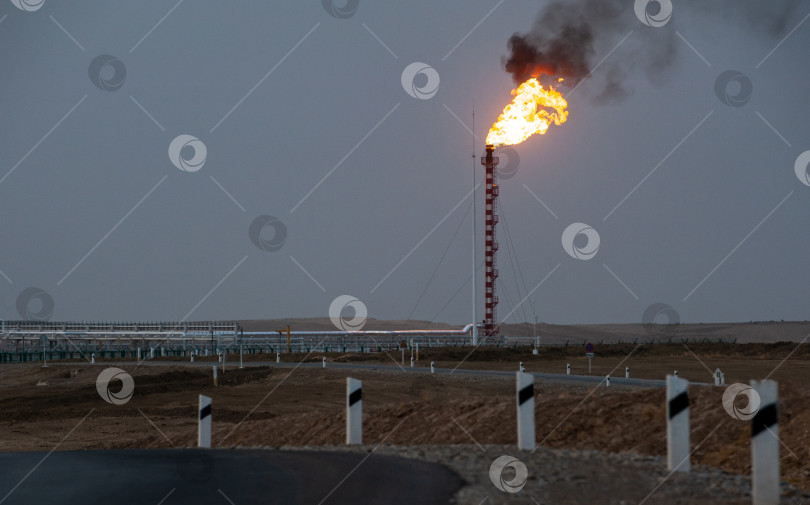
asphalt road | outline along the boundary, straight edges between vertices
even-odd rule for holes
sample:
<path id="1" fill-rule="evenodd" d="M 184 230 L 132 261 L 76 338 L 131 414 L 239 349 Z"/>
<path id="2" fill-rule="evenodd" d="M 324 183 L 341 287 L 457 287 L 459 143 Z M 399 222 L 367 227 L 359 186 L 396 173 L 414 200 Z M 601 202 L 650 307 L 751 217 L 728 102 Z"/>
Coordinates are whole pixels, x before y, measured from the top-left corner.
<path id="1" fill-rule="evenodd" d="M 397 457 L 355 453 L 255 450 L 218 450 L 186 449 L 170 450 L 70 451 L 46 453 L 0 453 L 0 503 L 5 505 L 32 504 L 140 505 L 217 504 L 229 505 L 278 504 L 446 504 L 463 481 L 453 472 L 441 465 Z"/>
<path id="2" fill-rule="evenodd" d="M 327 368 L 334 369 L 359 370 L 370 370 L 412 373 L 430 373 L 430 368 L 423 366 L 411 368 L 407 364 L 405 367 L 375 364 L 363 364 L 327 362 Z M 542 373 L 531 373 L 535 378 L 543 381 L 566 384 L 577 384 L 598 385 L 604 382 L 606 377 Z M 666 386 L 666 381 L 617 377 L 610 377 L 610 386 L 620 386 L 650 388 L 662 388 Z M 445 374 L 514 377 L 515 371 L 434 368 L 436 374 Z M 145 360 L 140 362 L 139 366 L 186 366 L 211 368 L 216 362 L 212 361 L 164 361 Z M 267 366 L 283 368 L 322 368 L 322 363 L 287 363 L 249 361 L 244 363 L 245 367 L 252 366 Z M 124 361 L 118 362 L 104 361 L 97 362 L 95 366 L 130 366 L 138 364 L 132 361 Z M 70 365 L 75 366 L 76 362 L 53 361 L 48 366 L 59 365 Z M 238 368 L 238 361 L 227 361 L 225 370 Z M 708 386 L 708 383 L 690 382 L 694 386 Z M 221 370 L 222 363 L 217 363 Z"/>

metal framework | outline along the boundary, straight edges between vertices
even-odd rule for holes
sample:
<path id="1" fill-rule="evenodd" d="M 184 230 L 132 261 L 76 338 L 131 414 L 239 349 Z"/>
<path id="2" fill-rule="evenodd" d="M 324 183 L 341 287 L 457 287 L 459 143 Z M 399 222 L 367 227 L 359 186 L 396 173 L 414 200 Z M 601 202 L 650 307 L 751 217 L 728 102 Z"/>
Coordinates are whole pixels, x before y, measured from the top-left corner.
<path id="1" fill-rule="evenodd" d="M 483 328 L 484 336 L 494 336 L 498 334 L 499 328 L 497 321 L 497 312 L 498 298 L 496 294 L 496 279 L 498 278 L 497 257 L 498 244 L 496 234 L 496 226 L 498 219 L 496 205 L 499 192 L 496 175 L 496 168 L 500 158 L 493 156 L 494 145 L 486 145 L 486 156 L 481 157 L 481 163 L 485 168 L 485 232 L 484 237 L 485 247 L 484 251 L 485 257 L 485 314 Z"/>

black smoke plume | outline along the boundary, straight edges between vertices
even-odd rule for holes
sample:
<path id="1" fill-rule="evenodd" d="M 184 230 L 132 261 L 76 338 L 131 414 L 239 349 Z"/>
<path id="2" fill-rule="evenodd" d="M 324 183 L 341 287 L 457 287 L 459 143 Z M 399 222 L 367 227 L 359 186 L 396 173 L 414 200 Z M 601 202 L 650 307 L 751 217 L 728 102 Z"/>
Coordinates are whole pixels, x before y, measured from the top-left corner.
<path id="1" fill-rule="evenodd" d="M 678 26 L 691 25 L 696 31 L 712 25 L 736 26 L 745 33 L 775 37 L 782 36 L 801 19 L 795 16 L 800 0 L 689 0 L 673 1 L 673 16 L 666 26 L 657 28 L 643 25 L 635 15 L 633 0 L 552 0 L 539 13 L 528 33 L 515 33 L 508 40 L 508 55 L 503 58 L 504 67 L 517 85 L 534 76 L 544 84 L 556 83 L 563 78 L 562 85 L 571 89 L 594 74 L 595 66 L 599 65 L 595 100 L 600 103 L 617 102 L 631 93 L 628 87 L 629 76 L 640 70 L 655 84 L 663 84 L 678 52 L 685 47 L 675 32 Z M 622 41 L 621 50 L 603 60 Z M 659 6 L 654 0 L 647 9 L 655 9 Z"/>

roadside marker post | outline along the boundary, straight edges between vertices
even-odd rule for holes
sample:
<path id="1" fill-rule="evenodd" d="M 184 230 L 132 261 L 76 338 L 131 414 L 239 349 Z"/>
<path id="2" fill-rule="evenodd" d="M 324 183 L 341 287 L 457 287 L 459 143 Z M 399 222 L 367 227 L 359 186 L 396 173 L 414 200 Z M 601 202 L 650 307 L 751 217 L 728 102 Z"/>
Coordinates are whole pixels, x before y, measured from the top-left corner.
<path id="1" fill-rule="evenodd" d="M 414 366 L 414 359 L 413 355 L 410 359 L 410 367 L 413 368 Z"/>
<path id="2" fill-rule="evenodd" d="M 214 387 L 217 387 L 217 366 L 215 365 L 213 365 L 213 379 Z"/>
<path id="3" fill-rule="evenodd" d="M 91 364 L 95 364 L 95 353 L 92 353 L 91 356 Z"/>
<path id="4" fill-rule="evenodd" d="M 626 367 L 625 372 L 625 378 L 630 378 L 630 371 L 629 367 Z"/>
<path id="5" fill-rule="evenodd" d="M 517 413 L 518 449 L 523 450 L 533 450 L 535 446 L 534 392 L 533 375 L 521 372 L 516 372 L 516 395 Z"/>
<path id="6" fill-rule="evenodd" d="M 669 374 L 666 378 L 667 398 L 667 456 L 668 470 L 673 471 L 689 472 L 691 468 L 690 459 L 690 438 L 689 415 L 688 381 Z"/>
<path id="7" fill-rule="evenodd" d="M 780 498 L 780 470 L 779 455 L 780 449 L 778 419 L 778 383 L 771 380 L 751 381 L 752 388 L 758 393 L 760 400 L 760 406 L 751 421 L 752 481 L 752 496 L 754 505 L 778 505 Z"/>
<path id="8" fill-rule="evenodd" d="M 362 381 L 347 377 L 346 402 L 346 445 L 362 444 Z"/>
<path id="9" fill-rule="evenodd" d="M 326 368 L 326 359 L 324 356 L 322 359 L 322 368 Z"/>
<path id="10" fill-rule="evenodd" d="M 594 356 L 594 348 L 593 344 L 589 342 L 589 343 L 586 344 L 586 356 L 588 359 L 588 373 L 590 374 L 592 370 L 591 361 Z"/>
<path id="11" fill-rule="evenodd" d="M 435 374 L 435 369 L 434 362 L 431 362 L 430 367 L 432 375 L 434 372 Z"/>
<path id="12" fill-rule="evenodd" d="M 280 363 L 280 352 L 277 352 L 276 361 L 276 363 Z"/>
<path id="13" fill-rule="evenodd" d="M 192 350 L 190 357 L 190 362 L 193 363 L 194 363 L 194 353 Z"/>
<path id="14" fill-rule="evenodd" d="M 525 369 L 523 365 L 523 362 L 519 362 L 519 372 L 525 372 Z"/>
<path id="15" fill-rule="evenodd" d="M 571 368 L 570 364 L 567 364 L 566 367 L 566 374 L 569 375 L 571 374 Z"/>
<path id="16" fill-rule="evenodd" d="M 609 387 L 610 385 L 610 375 L 608 375 L 610 374 L 606 375 L 606 387 Z"/>
<path id="17" fill-rule="evenodd" d="M 673 372 L 674 377 L 678 377 L 679 375 L 677 370 L 674 370 L 674 374 Z"/>
<path id="18" fill-rule="evenodd" d="M 212 398 L 203 395 L 199 395 L 198 424 L 198 447 L 203 448 L 211 448 L 212 419 Z"/>

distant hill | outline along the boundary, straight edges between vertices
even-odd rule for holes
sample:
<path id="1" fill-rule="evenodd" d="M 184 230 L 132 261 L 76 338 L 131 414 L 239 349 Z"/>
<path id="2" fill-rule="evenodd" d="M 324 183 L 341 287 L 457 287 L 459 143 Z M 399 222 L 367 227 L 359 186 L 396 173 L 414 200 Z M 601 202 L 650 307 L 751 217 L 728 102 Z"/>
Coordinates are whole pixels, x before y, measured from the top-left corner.
<path id="1" fill-rule="evenodd" d="M 536 324 L 536 334 L 541 337 L 541 342 L 548 344 L 576 344 L 590 341 L 594 343 L 632 342 L 662 341 L 672 339 L 676 344 L 682 339 L 694 340 L 704 338 L 714 341 L 720 338 L 730 342 L 736 338 L 738 343 L 760 342 L 764 343 L 784 341 L 793 342 L 810 341 L 810 322 L 771 322 L 730 323 L 693 323 L 674 325 L 614 324 L 573 325 L 557 325 L 542 323 Z M 292 330 L 328 331 L 336 328 L 328 318 L 293 318 L 292 319 L 246 320 L 239 321 L 245 331 L 271 331 L 283 329 L 289 324 Z M 464 326 L 413 320 L 386 320 L 368 319 L 363 329 L 388 331 L 395 330 L 420 330 L 460 329 Z M 533 323 L 502 324 L 501 334 L 510 338 L 531 338 L 535 335 Z"/>

